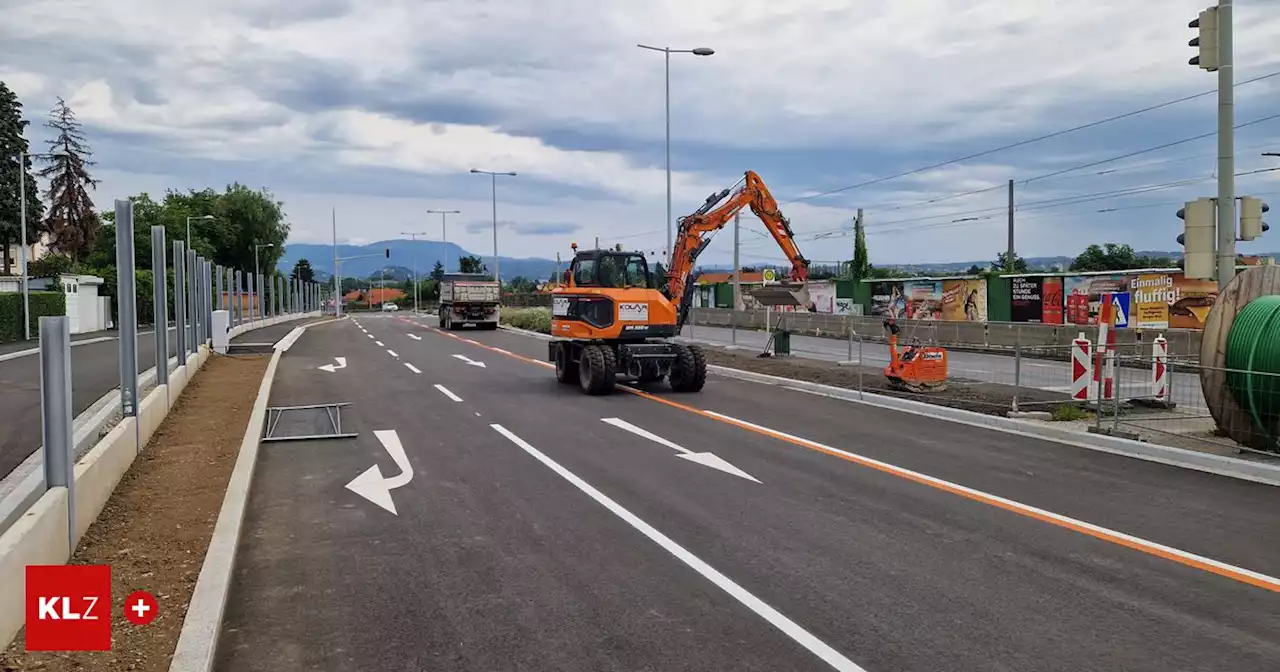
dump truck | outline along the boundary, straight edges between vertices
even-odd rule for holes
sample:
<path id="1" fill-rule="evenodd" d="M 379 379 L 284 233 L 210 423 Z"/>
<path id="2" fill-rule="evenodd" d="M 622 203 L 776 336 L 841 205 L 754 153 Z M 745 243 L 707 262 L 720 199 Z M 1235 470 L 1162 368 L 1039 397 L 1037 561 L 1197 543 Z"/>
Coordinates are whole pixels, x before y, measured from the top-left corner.
<path id="1" fill-rule="evenodd" d="M 438 309 L 438 322 L 441 329 L 453 330 L 462 327 L 474 327 L 491 330 L 496 329 L 499 323 L 500 290 L 498 282 L 483 274 L 461 273 L 446 273 L 440 283 L 440 299 Z"/>

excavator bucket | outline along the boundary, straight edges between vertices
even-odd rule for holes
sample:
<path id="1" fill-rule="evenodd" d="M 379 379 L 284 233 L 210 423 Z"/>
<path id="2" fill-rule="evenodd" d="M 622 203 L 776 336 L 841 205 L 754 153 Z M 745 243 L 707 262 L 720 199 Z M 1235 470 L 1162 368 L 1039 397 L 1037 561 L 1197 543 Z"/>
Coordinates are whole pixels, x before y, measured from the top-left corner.
<path id="1" fill-rule="evenodd" d="M 791 306 L 808 310 L 813 306 L 806 283 L 795 283 L 785 282 L 776 284 L 770 284 L 750 291 L 750 295 L 760 304 L 766 306 Z"/>

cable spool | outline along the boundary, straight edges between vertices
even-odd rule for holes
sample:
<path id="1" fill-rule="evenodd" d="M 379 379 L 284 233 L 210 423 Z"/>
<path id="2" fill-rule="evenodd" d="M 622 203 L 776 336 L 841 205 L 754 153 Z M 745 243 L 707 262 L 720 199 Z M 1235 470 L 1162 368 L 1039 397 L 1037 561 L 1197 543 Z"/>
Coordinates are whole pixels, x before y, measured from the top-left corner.
<path id="1" fill-rule="evenodd" d="M 1221 431 L 1238 443 L 1259 450 L 1280 451 L 1280 266 L 1252 267 L 1236 276 L 1219 295 L 1207 318 L 1201 344 L 1201 385 L 1210 413 Z"/>

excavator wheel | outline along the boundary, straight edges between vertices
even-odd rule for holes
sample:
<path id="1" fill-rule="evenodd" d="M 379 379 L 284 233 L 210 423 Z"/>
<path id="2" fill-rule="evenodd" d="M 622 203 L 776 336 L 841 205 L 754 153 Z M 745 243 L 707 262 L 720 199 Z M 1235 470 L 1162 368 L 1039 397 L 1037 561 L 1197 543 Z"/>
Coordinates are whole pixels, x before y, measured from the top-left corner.
<path id="1" fill-rule="evenodd" d="M 675 344 L 673 348 L 676 352 L 676 358 L 671 367 L 669 378 L 672 389 L 676 392 L 698 392 L 705 386 L 707 370 L 705 354 L 698 345 Z"/>
<path id="2" fill-rule="evenodd" d="M 572 361 L 567 345 L 559 345 L 556 350 L 555 355 L 555 365 L 556 377 L 559 382 L 563 384 L 572 384 L 576 382 L 580 375 L 578 362 Z"/>
<path id="3" fill-rule="evenodd" d="M 579 383 L 582 390 L 589 395 L 605 395 L 613 392 L 616 381 L 616 357 L 612 349 L 601 345 L 591 344 L 583 347 L 578 365 Z"/>

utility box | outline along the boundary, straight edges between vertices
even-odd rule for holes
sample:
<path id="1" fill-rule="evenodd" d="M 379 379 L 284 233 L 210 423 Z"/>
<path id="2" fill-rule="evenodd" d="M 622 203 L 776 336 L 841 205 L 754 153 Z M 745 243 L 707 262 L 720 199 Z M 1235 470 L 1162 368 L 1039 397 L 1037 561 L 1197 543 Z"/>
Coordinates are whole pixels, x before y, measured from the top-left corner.
<path id="1" fill-rule="evenodd" d="M 225 310 L 215 310 L 212 314 L 211 324 L 212 334 L 212 343 L 214 351 L 223 355 L 227 354 L 229 343 L 229 311 Z"/>

